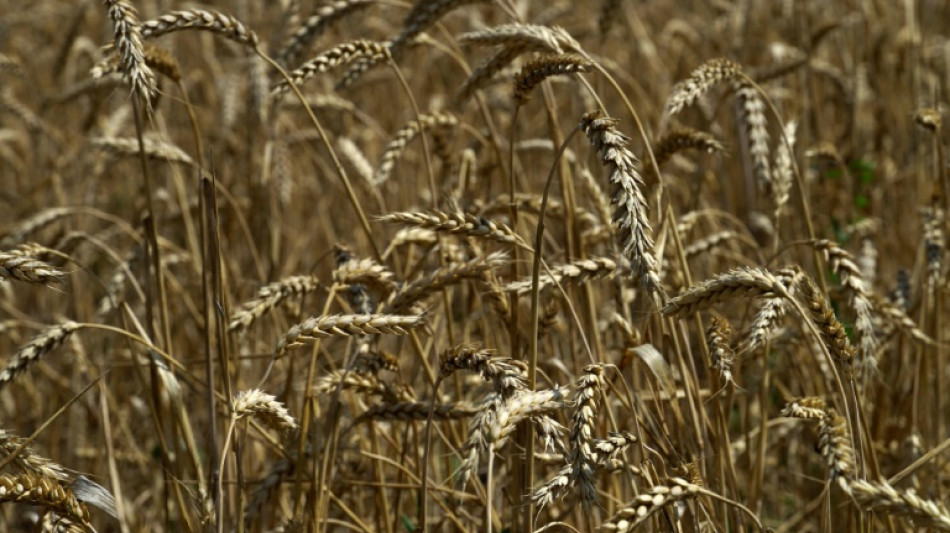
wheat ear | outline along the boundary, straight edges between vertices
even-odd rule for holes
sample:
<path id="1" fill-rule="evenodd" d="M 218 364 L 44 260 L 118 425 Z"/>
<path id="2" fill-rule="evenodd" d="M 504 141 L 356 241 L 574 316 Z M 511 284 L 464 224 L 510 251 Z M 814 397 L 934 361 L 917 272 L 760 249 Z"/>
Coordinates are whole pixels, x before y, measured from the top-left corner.
<path id="1" fill-rule="evenodd" d="M 580 124 L 591 144 L 598 152 L 608 172 L 607 178 L 612 187 L 611 202 L 615 208 L 613 220 L 618 229 L 618 237 L 623 252 L 630 262 L 634 274 L 640 277 L 642 285 L 651 299 L 659 306 L 665 301 L 666 295 L 660 280 L 659 264 L 655 254 L 652 233 L 647 214 L 648 206 L 643 194 L 644 182 L 636 167 L 636 158 L 627 147 L 629 138 L 616 130 L 617 119 L 601 116 L 599 112 L 584 114 Z"/>

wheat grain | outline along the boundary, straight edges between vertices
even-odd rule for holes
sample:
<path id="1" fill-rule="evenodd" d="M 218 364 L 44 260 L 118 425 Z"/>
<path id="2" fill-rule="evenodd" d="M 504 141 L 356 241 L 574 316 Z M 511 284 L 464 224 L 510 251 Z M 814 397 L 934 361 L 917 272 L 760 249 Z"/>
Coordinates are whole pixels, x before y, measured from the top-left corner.
<path id="1" fill-rule="evenodd" d="M 48 478 L 29 473 L 15 474 L 0 474 L 0 501 L 9 502 L 20 502 L 40 506 L 58 513 L 89 528 L 90 515 L 84 504 L 78 501 L 73 493 L 59 483 L 56 479 Z"/>
<path id="2" fill-rule="evenodd" d="M 823 397 L 804 397 L 788 402 L 780 413 L 782 416 L 806 419 L 820 420 L 826 416 L 827 406 Z"/>
<path id="3" fill-rule="evenodd" d="M 665 484 L 653 486 L 630 502 L 610 519 L 600 525 L 600 530 L 621 533 L 626 533 L 632 531 L 648 520 L 655 513 L 675 503 L 695 497 L 700 491 L 701 487 L 682 478 L 670 478 Z"/>
<path id="4" fill-rule="evenodd" d="M 506 263 L 506 255 L 500 251 L 484 256 L 477 257 L 467 262 L 452 263 L 420 277 L 412 282 L 405 284 L 393 292 L 383 307 L 383 313 L 399 313 L 407 311 L 417 302 L 433 292 L 468 279 L 479 279 L 485 271 L 492 269 Z"/>

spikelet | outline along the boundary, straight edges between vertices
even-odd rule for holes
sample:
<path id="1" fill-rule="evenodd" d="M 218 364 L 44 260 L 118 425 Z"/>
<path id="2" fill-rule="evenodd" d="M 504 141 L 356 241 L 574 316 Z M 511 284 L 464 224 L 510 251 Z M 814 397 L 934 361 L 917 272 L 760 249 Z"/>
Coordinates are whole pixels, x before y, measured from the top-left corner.
<path id="1" fill-rule="evenodd" d="M 378 218 L 382 222 L 392 224 L 399 224 L 436 231 L 486 239 L 505 244 L 524 244 L 523 239 L 506 225 L 497 223 L 483 216 L 477 216 L 461 212 L 451 212 L 433 210 L 426 212 L 398 212 L 385 215 Z"/>
<path id="2" fill-rule="evenodd" d="M 727 59 L 718 58 L 708 61 L 693 71 L 688 79 L 676 85 L 671 96 L 666 105 L 666 112 L 670 115 L 678 113 L 686 107 L 690 106 L 700 97 L 718 83 L 737 77 L 740 72 L 740 66 Z"/>
<path id="3" fill-rule="evenodd" d="M 854 358 L 854 349 L 851 345 L 844 327 L 838 320 L 824 297 L 816 286 L 806 278 L 802 278 L 798 284 L 798 288 L 805 306 L 819 330 L 822 340 L 835 360 L 841 365 L 850 365 Z"/>
<path id="4" fill-rule="evenodd" d="M 724 152 L 725 148 L 718 140 L 709 133 L 689 128 L 679 128 L 666 133 L 652 148 L 657 164 L 661 165 L 671 159 L 673 155 L 683 150 L 690 149 L 712 154 Z"/>
<path id="5" fill-rule="evenodd" d="M 854 475 L 855 471 L 854 453 L 846 421 L 830 407 L 819 421 L 819 436 L 818 449 L 828 470 L 829 480 L 845 487 L 846 480 Z"/>
<path id="6" fill-rule="evenodd" d="M 141 28 L 142 36 L 147 39 L 154 38 L 170 33 L 188 29 L 212 32 L 223 36 L 235 42 L 256 49 L 258 42 L 257 35 L 234 17 L 214 10 L 206 10 L 194 9 L 174 11 L 154 19 L 142 23 Z"/>
<path id="7" fill-rule="evenodd" d="M 765 104 L 756 89 L 749 85 L 741 84 L 737 91 L 737 96 L 742 105 L 742 121 L 748 131 L 749 151 L 752 160 L 754 175 L 760 185 L 764 188 L 773 184 L 773 178 L 769 158 L 770 154 L 769 143 L 769 137 L 765 115 Z"/>
<path id="8" fill-rule="evenodd" d="M 229 331 L 242 331 L 247 329 L 258 319 L 285 300 L 291 297 L 303 295 L 318 289 L 320 285 L 316 278 L 312 276 L 292 276 L 263 287 L 258 291 L 254 298 L 243 304 L 232 316 L 228 327 Z"/>
<path id="9" fill-rule="evenodd" d="M 416 119 L 410 121 L 393 135 L 386 146 L 377 169 L 374 181 L 377 186 L 387 181 L 392 173 L 396 163 L 407 145 L 424 130 L 446 129 L 458 126 L 458 119 L 453 115 L 441 112 L 435 112 L 421 115 Z"/>
<path id="10" fill-rule="evenodd" d="M 525 370 L 522 364 L 514 360 L 494 357 L 493 352 L 483 349 L 474 344 L 461 344 L 445 350 L 440 354 L 440 376 L 444 379 L 459 370 L 465 370 L 479 372 L 485 381 L 489 381 L 493 383 L 496 392 L 503 399 L 509 398 L 518 392 L 525 390 Z"/>
<path id="11" fill-rule="evenodd" d="M 334 336 L 347 336 L 367 334 L 380 334 L 405 335 L 410 330 L 423 324 L 424 316 L 409 316 L 378 314 L 358 315 L 330 315 L 311 318 L 290 328 L 279 340 L 276 352 L 278 356 L 285 354 L 288 349 L 305 345 L 321 338 L 326 338 Z"/>
<path id="12" fill-rule="evenodd" d="M 235 419 L 241 419 L 252 415 L 266 425 L 277 430 L 285 430 L 296 429 L 297 423 L 287 410 L 274 396 L 257 389 L 251 389 L 237 393 L 232 403 L 232 409 Z"/>
<path id="13" fill-rule="evenodd" d="M 647 203 L 643 194 L 644 182 L 635 165 L 637 160 L 627 147 L 629 138 L 616 130 L 617 119 L 601 116 L 599 112 L 584 114 L 580 124 L 592 145 L 599 153 L 608 173 L 608 182 L 612 185 L 611 202 L 614 206 L 613 222 L 618 227 L 618 237 L 624 255 L 630 262 L 635 276 L 639 276 L 643 287 L 656 306 L 661 306 L 666 297 L 660 278 L 659 265 L 655 255 L 652 233 L 647 214 Z"/>
<path id="14" fill-rule="evenodd" d="M 519 105 L 524 105 L 530 99 L 530 94 L 536 86 L 549 77 L 590 72 L 593 68 L 592 62 L 580 56 L 568 54 L 561 54 L 557 55 L 545 55 L 526 63 L 515 77 L 513 99 Z"/>
<path id="15" fill-rule="evenodd" d="M 565 283 L 578 284 L 595 279 L 608 278 L 614 275 L 619 268 L 615 260 L 605 257 L 596 257 L 574 261 L 569 264 L 550 266 L 550 273 L 546 272 L 542 273 L 539 278 L 539 290 L 543 290 L 552 286 Z M 526 279 L 505 285 L 501 289 L 506 292 L 514 292 L 522 296 L 531 292 L 532 280 Z"/>
<path id="16" fill-rule="evenodd" d="M 820 420 L 826 416 L 827 406 L 824 398 L 818 397 L 805 397 L 788 402 L 780 413 L 783 416 L 805 419 Z"/>
<path id="17" fill-rule="evenodd" d="M 72 491 L 60 484 L 57 480 L 40 476 L 30 473 L 24 473 L 16 475 L 0 474 L 0 502 L 18 502 L 40 506 L 58 513 L 73 521 L 89 527 L 90 515 L 85 505 L 77 500 Z"/>
<path id="18" fill-rule="evenodd" d="M 333 24 L 344 17 L 367 7 L 372 4 L 372 0 L 336 0 L 329 4 L 319 7 L 288 39 L 276 57 L 281 62 L 285 64 L 289 63 L 305 48 L 316 39 Z"/>
<path id="19" fill-rule="evenodd" d="M 0 278 L 35 284 L 48 285 L 59 283 L 63 275 L 61 270 L 40 260 L 32 254 L 26 253 L 22 248 L 9 251 L 0 251 Z"/>
<path id="20" fill-rule="evenodd" d="M 772 273 L 762 269 L 752 268 L 739 268 L 716 276 L 688 289 L 671 300 L 662 310 L 663 314 L 669 316 L 679 316 L 693 313 L 707 308 L 732 298 L 739 297 L 783 296 L 787 293 L 778 280 Z"/>
<path id="21" fill-rule="evenodd" d="M 290 72 L 289 76 L 295 85 L 299 86 L 316 75 L 347 64 L 357 59 L 366 58 L 376 61 L 380 61 L 389 57 L 389 46 L 385 43 L 360 39 L 340 44 L 316 56 Z M 290 82 L 283 80 L 272 88 L 272 96 L 277 97 L 290 90 Z"/>
<path id="22" fill-rule="evenodd" d="M 141 28 L 134 9 L 130 3 L 125 0 L 104 0 L 103 2 L 108 9 L 109 16 L 112 21 L 114 30 L 115 46 L 119 52 L 121 68 L 124 77 L 132 88 L 133 92 L 139 96 L 148 104 L 157 92 L 157 88 L 154 74 L 145 61 L 145 53 L 143 48 Z"/>
<path id="23" fill-rule="evenodd" d="M 735 384 L 732 369 L 735 363 L 735 354 L 729 344 L 729 340 L 731 333 L 731 326 L 725 318 L 714 314 L 707 329 L 707 343 L 709 347 L 711 362 L 711 368 L 718 371 L 721 380 L 726 384 L 730 383 Z"/>
<path id="24" fill-rule="evenodd" d="M 607 521 L 600 525 L 600 530 L 618 533 L 627 533 L 634 530 L 647 520 L 655 513 L 672 504 L 692 498 L 699 494 L 701 486 L 681 478 L 671 478 L 664 484 L 654 486 L 638 496 Z"/>
<path id="25" fill-rule="evenodd" d="M 432 293 L 445 287 L 459 283 L 467 279 L 479 280 L 484 273 L 507 262 L 507 257 L 505 253 L 496 252 L 487 255 L 483 255 L 465 262 L 452 263 L 420 277 L 413 281 L 403 285 L 392 293 L 383 307 L 385 313 L 401 313 L 410 310 L 414 304 Z"/>
<path id="26" fill-rule="evenodd" d="M 940 502 L 921 498 L 913 490 L 899 489 L 884 481 L 871 481 L 856 479 L 849 483 L 850 494 L 862 508 L 882 513 L 907 517 L 919 528 L 932 528 L 939 531 L 950 531 L 950 511 Z"/>
<path id="27" fill-rule="evenodd" d="M 74 332 L 82 328 L 81 324 L 71 321 L 67 321 L 48 328 L 35 337 L 28 343 L 20 348 L 8 362 L 0 374 L 0 390 L 11 382 L 28 367 L 36 362 L 42 357 L 60 345 Z"/>

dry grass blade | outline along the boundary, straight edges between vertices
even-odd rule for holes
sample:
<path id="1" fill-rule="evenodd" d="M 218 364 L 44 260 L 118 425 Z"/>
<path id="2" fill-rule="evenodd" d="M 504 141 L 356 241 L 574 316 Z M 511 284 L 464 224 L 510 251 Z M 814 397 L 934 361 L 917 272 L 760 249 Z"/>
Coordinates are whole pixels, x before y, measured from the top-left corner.
<path id="1" fill-rule="evenodd" d="M 404 335 L 410 330 L 423 324 L 425 320 L 423 316 L 405 316 L 389 314 L 366 314 L 364 315 L 331 315 L 311 318 L 294 326 L 280 338 L 276 352 L 278 356 L 283 355 L 288 349 L 305 345 L 318 339 L 339 336 L 386 334 L 395 335 Z"/>
<path id="2" fill-rule="evenodd" d="M 257 389 L 250 389 L 237 394 L 233 400 L 232 407 L 235 419 L 240 419 L 245 417 L 252 416 L 271 428 L 279 430 L 289 430 L 296 429 L 297 423 L 287 410 L 274 396 Z"/>
<path id="3" fill-rule="evenodd" d="M 681 294 L 671 299 L 666 306 L 662 309 L 662 313 L 667 316 L 679 316 L 691 314 L 736 297 L 786 296 L 788 294 L 774 274 L 764 270 L 755 268 L 739 268 L 716 276 L 688 289 Z"/>
<path id="4" fill-rule="evenodd" d="M 285 300 L 291 297 L 300 296 L 316 290 L 321 286 L 314 276 L 293 276 L 263 287 L 258 291 L 254 298 L 245 303 L 234 313 L 229 322 L 229 331 L 246 330 L 258 319 Z"/>

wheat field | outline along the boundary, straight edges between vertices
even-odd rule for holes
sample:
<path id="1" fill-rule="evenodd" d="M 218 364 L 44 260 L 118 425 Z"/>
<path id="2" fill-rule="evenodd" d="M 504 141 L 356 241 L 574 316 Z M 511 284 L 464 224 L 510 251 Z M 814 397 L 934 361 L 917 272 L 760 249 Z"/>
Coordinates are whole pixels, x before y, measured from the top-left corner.
<path id="1" fill-rule="evenodd" d="M 165 0 L 0 1 L 0 293 L 0 530 L 39 532 L 789 532 L 950 531 L 950 348 L 946 235 L 950 190 L 942 117 L 950 84 L 950 5 L 940 1 L 650 0 L 301 0 L 180 2 Z"/>

